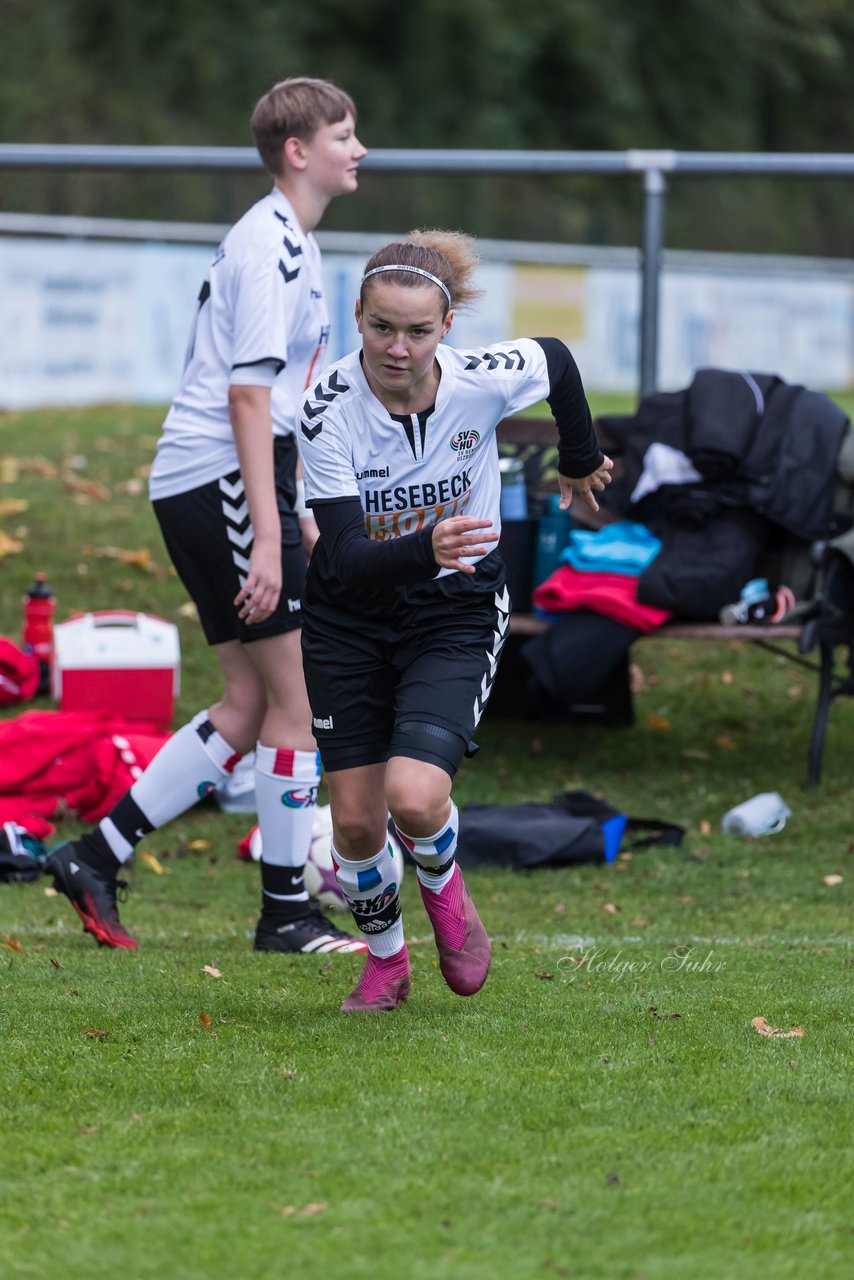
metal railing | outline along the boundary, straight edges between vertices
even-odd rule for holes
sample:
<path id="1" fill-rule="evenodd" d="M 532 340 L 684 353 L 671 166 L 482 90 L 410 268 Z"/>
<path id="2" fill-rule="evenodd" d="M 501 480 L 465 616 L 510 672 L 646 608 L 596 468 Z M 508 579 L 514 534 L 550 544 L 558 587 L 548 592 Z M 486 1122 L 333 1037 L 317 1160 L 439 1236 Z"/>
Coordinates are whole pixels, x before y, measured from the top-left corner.
<path id="1" fill-rule="evenodd" d="M 854 177 L 854 154 L 686 152 L 666 150 L 629 150 L 624 152 L 440 150 L 377 149 L 370 152 L 360 164 L 364 169 L 386 172 L 444 172 L 570 175 L 593 174 L 640 178 L 643 184 L 644 204 L 640 270 L 641 280 L 639 386 L 642 397 L 657 388 L 660 277 L 662 268 L 667 180 L 670 175 L 809 177 Z M 127 169 L 211 171 L 259 171 L 260 161 L 253 147 L 114 146 L 31 144 L 0 144 L 0 169 Z"/>

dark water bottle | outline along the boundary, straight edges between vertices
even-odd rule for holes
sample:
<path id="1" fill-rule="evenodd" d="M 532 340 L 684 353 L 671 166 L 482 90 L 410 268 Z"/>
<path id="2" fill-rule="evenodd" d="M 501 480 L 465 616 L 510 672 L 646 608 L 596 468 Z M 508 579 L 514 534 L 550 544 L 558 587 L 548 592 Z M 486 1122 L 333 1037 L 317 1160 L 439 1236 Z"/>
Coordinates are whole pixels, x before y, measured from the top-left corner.
<path id="1" fill-rule="evenodd" d="M 34 581 L 27 589 L 22 601 L 23 607 L 22 641 L 24 651 L 33 654 L 39 662 L 40 676 L 38 695 L 50 692 L 51 674 L 54 648 L 53 621 L 56 601 L 52 588 L 47 584 L 44 573 L 37 573 Z"/>
<path id="2" fill-rule="evenodd" d="M 548 578 L 558 566 L 560 554 L 567 545 L 572 527 L 572 517 L 569 510 L 560 510 L 560 494 L 551 494 L 547 497 L 545 509 L 538 519 L 534 574 L 534 585 L 538 586 Z"/>

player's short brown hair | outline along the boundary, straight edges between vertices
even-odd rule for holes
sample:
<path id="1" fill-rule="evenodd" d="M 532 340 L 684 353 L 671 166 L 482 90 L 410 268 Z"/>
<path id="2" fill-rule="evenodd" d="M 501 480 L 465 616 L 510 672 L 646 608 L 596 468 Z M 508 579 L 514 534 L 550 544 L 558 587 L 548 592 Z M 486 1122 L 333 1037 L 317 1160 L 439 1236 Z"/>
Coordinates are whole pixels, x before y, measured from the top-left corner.
<path id="1" fill-rule="evenodd" d="M 327 81 L 305 77 L 293 77 L 274 85 L 257 103 L 251 117 L 251 124 L 257 149 L 266 167 L 276 177 L 281 177 L 283 166 L 282 148 L 288 137 L 296 137 L 309 142 L 321 127 L 343 121 L 349 112 L 356 119 L 355 105 L 349 94 Z"/>

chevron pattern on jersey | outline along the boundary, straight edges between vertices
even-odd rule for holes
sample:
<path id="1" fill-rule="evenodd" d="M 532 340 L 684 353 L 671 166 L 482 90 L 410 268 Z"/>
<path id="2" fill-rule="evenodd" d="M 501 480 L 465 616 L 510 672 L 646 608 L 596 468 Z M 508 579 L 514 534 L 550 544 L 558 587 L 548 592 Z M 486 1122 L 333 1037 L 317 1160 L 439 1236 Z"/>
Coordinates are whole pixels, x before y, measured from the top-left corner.
<path id="1" fill-rule="evenodd" d="M 322 416 L 329 404 L 333 402 L 338 395 L 349 390 L 349 385 L 340 378 L 338 370 L 334 369 L 326 380 L 319 381 L 314 388 L 311 397 L 306 399 L 302 407 L 303 416 L 313 421 Z M 323 423 L 319 422 L 313 426 L 301 420 L 301 432 L 310 442 L 321 432 Z"/>
<path id="2" fill-rule="evenodd" d="M 231 545 L 232 559 L 238 571 L 238 577 L 241 587 L 245 584 L 254 535 L 250 519 L 242 478 L 238 475 L 235 481 L 231 482 L 226 478 L 219 479 L 219 489 L 222 495 L 221 507 L 225 521 L 227 537 Z"/>
<path id="3" fill-rule="evenodd" d="M 484 363 L 487 370 L 494 370 L 501 367 L 505 370 L 523 370 L 526 364 L 525 358 L 517 348 L 507 352 L 498 350 L 496 353 L 484 352 L 480 355 L 471 355 L 465 367 L 466 370 L 472 370 Z"/>
<path id="4" fill-rule="evenodd" d="M 506 585 L 502 593 L 496 592 L 494 598 L 497 612 L 492 648 L 485 651 L 489 671 L 484 673 L 480 690 L 474 701 L 474 728 L 476 728 L 482 716 L 491 693 L 498 664 L 499 657 L 509 632 L 510 614 L 510 598 Z"/>

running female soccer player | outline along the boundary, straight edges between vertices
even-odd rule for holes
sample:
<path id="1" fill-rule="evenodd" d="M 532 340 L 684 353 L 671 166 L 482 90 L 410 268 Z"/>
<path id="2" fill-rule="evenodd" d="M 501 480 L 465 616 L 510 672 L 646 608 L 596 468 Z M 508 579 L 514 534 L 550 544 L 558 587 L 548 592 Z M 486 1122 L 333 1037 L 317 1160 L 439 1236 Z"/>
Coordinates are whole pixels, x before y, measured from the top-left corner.
<path id="1" fill-rule="evenodd" d="M 454 309 L 476 297 L 474 243 L 460 234 L 428 230 L 383 248 L 367 263 L 355 312 L 363 346 L 325 372 L 303 402 L 298 431 L 308 501 L 320 530 L 303 597 L 303 655 L 314 729 L 329 787 L 337 877 L 370 951 L 359 981 L 341 1010 L 389 1010 L 407 998 L 411 984 L 397 879 L 387 840 L 388 813 L 417 868 L 420 892 L 435 934 L 442 974 L 454 993 L 475 994 L 486 980 L 491 956 L 490 942 L 455 862 L 459 815 L 451 797 L 451 783 L 487 703 L 511 613 L 504 566 L 494 545 L 499 535 L 499 471 L 495 431 L 498 421 L 546 397 L 556 421 L 562 506 L 576 493 L 594 510 L 613 463 L 598 448 L 578 369 L 567 347 L 557 339 L 519 339 L 476 350 L 456 350 L 440 345 L 452 326 Z"/>

